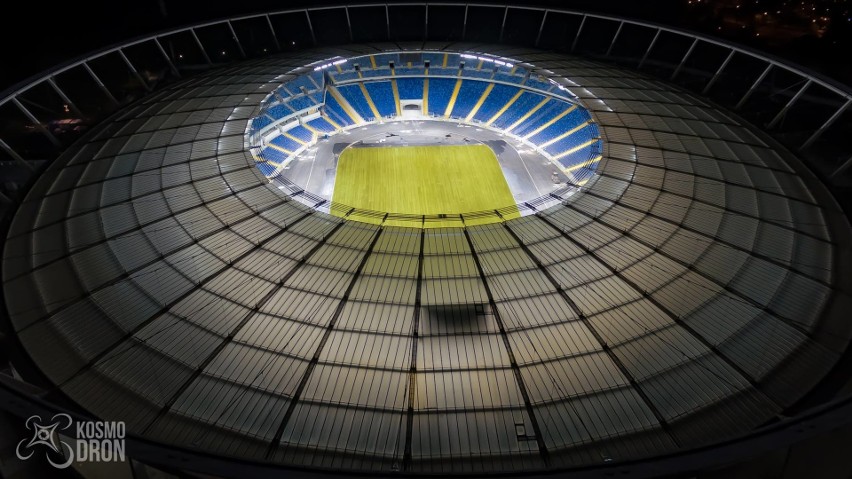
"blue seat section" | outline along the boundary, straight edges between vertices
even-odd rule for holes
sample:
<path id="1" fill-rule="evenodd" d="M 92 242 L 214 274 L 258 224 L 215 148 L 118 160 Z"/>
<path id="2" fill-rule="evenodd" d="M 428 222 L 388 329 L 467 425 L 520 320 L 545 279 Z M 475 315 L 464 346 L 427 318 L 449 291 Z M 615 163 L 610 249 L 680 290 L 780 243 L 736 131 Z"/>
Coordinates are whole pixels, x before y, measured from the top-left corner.
<path id="1" fill-rule="evenodd" d="M 290 152 L 294 152 L 302 146 L 296 141 L 286 137 L 282 136 L 278 136 L 269 142 Z"/>
<path id="2" fill-rule="evenodd" d="M 257 163 L 257 167 L 264 176 L 269 177 L 273 175 L 275 171 L 276 168 L 277 167 L 268 163 Z"/>
<path id="3" fill-rule="evenodd" d="M 511 75 L 511 74 L 513 67 L 504 66 L 500 65 L 497 65 L 497 69 L 498 73 Z M 517 72 L 522 70 L 523 69 L 519 68 L 515 71 Z M 523 76 L 523 72 L 520 76 L 522 78 Z"/>
<path id="4" fill-rule="evenodd" d="M 502 108 L 518 92 L 519 88 L 500 84 L 495 84 L 485 101 L 475 115 L 474 119 L 482 122 L 486 122 Z"/>
<path id="5" fill-rule="evenodd" d="M 456 80 L 448 79 L 435 78 L 429 80 L 428 103 L 429 112 L 438 115 L 442 117 L 447 106 L 456 82 Z"/>
<path id="6" fill-rule="evenodd" d="M 313 134 L 303 126 L 299 125 L 286 131 L 287 133 L 307 143 L 313 140 Z"/>
<path id="7" fill-rule="evenodd" d="M 389 66 L 389 62 L 393 61 L 396 66 L 400 66 L 399 53 L 384 53 L 380 54 L 374 54 L 375 62 L 378 68 Z"/>
<path id="8" fill-rule="evenodd" d="M 339 124 L 342 127 L 350 125 L 354 123 L 346 113 L 334 97 L 326 93 L 324 110 L 326 114 L 330 116 L 332 120 Z"/>
<path id="9" fill-rule="evenodd" d="M 286 154 L 280 151 L 270 147 L 265 147 L 261 152 L 262 157 L 268 162 L 276 164 L 281 164 L 287 158 Z"/>
<path id="10" fill-rule="evenodd" d="M 412 75 L 419 76 L 423 76 L 425 73 L 425 67 L 416 68 L 414 67 L 408 68 L 410 67 L 395 67 L 395 74 L 398 76 Z"/>
<path id="11" fill-rule="evenodd" d="M 310 91 L 312 90 L 316 90 L 317 86 L 312 83 L 308 75 L 304 75 L 287 82 L 283 85 L 285 88 L 294 94 L 297 94 L 301 92 L 300 87 L 303 87 Z"/>
<path id="12" fill-rule="evenodd" d="M 465 67 L 462 71 L 461 77 L 471 78 L 490 79 L 494 72 L 490 69 L 477 70 L 474 68 Z"/>
<path id="13" fill-rule="evenodd" d="M 570 168 L 575 167 L 582 164 L 590 159 L 590 148 L 582 148 L 569 154 L 562 157 L 557 160 L 560 165 L 564 168 Z"/>
<path id="14" fill-rule="evenodd" d="M 328 133 L 332 133 L 335 131 L 335 127 L 331 123 L 327 121 L 325 117 L 321 116 L 307 122 L 308 125 L 317 130 L 323 132 Z"/>
<path id="15" fill-rule="evenodd" d="M 461 59 L 460 55 L 454 54 L 448 54 L 447 61 L 447 67 L 453 67 L 457 68 Z M 472 60 L 470 59 L 465 59 L 466 64 L 470 64 Z M 441 62 L 443 62 L 443 55 L 441 58 Z"/>
<path id="16" fill-rule="evenodd" d="M 458 68 L 435 68 L 430 66 L 429 72 L 429 76 L 457 76 L 458 72 L 459 72 Z"/>
<path id="17" fill-rule="evenodd" d="M 321 104 L 322 102 L 322 96 L 324 94 L 320 91 L 316 91 L 318 92 L 311 93 L 309 96 L 314 103 L 317 104 Z"/>
<path id="18" fill-rule="evenodd" d="M 591 121 L 592 119 L 591 115 L 590 114 L 586 109 L 578 107 L 572 114 L 577 115 L 581 118 L 579 122 L 587 121 Z"/>
<path id="19" fill-rule="evenodd" d="M 345 85 L 337 87 L 339 92 L 361 117 L 368 121 L 373 120 L 375 116 L 370 107 L 359 86 L 357 85 Z"/>
<path id="20" fill-rule="evenodd" d="M 335 122 L 342 127 L 354 124 L 348 117 L 344 117 L 342 111 L 338 110 L 330 109 L 332 110 L 326 110 L 325 114 L 328 115 L 329 119 Z"/>
<path id="21" fill-rule="evenodd" d="M 272 94 L 265 98 L 261 103 L 261 108 L 264 109 L 268 108 L 270 105 L 278 101 L 279 101 L 279 99 L 276 95 Z"/>
<path id="22" fill-rule="evenodd" d="M 377 82 L 369 82 L 364 84 L 374 104 L 382 116 L 396 116 L 396 104 L 393 93 L 392 87 L 390 81 L 381 81 Z"/>
<path id="23" fill-rule="evenodd" d="M 277 120 L 282 118 L 293 113 L 293 112 L 290 108 L 283 104 L 278 104 L 268 109 L 266 112 L 268 115 Z"/>
<path id="24" fill-rule="evenodd" d="M 523 79 L 523 76 L 512 75 L 505 73 L 498 72 L 494 76 L 493 80 L 497 81 L 501 81 L 505 82 L 510 83 L 520 84 Z"/>
<path id="25" fill-rule="evenodd" d="M 538 145 L 546 142 L 562 134 L 567 131 L 571 130 L 586 121 L 586 117 L 582 109 L 577 108 L 572 111 L 541 131 L 529 138 L 531 142 Z M 571 104 L 565 102 L 563 111 L 571 107 Z"/>
<path id="26" fill-rule="evenodd" d="M 519 136 L 525 136 L 544 124 L 553 119 L 553 117 L 563 112 L 568 106 L 564 102 L 551 99 L 550 101 L 510 132 Z"/>
<path id="27" fill-rule="evenodd" d="M 552 155 L 557 155 L 583 144 L 596 137 L 597 135 L 597 129 L 594 124 L 590 124 L 566 137 L 542 149 Z"/>
<path id="28" fill-rule="evenodd" d="M 316 106 L 316 104 L 310 96 L 306 96 L 302 96 L 294 97 L 289 100 L 288 105 L 295 111 L 299 111 Z"/>
<path id="29" fill-rule="evenodd" d="M 421 54 L 421 58 L 424 63 L 427 59 L 430 63 L 430 67 L 441 67 L 443 60 L 443 53 L 437 53 L 435 52 L 431 53 L 425 52 Z"/>
<path id="30" fill-rule="evenodd" d="M 539 94 L 527 91 L 524 91 L 524 93 L 492 124 L 492 126 L 502 129 L 506 129 L 537 105 L 544 97 Z"/>
<path id="31" fill-rule="evenodd" d="M 559 164 L 566 168 L 571 168 L 583 164 L 600 155 L 601 142 L 599 141 L 585 147 L 577 150 L 558 159 Z M 583 170 L 596 170 L 598 163 L 593 163 L 595 164 L 588 165 L 582 170 L 576 171 L 574 173 L 575 177 L 589 176 L 587 171 L 585 175 Z"/>
<path id="32" fill-rule="evenodd" d="M 541 89 L 540 90 L 548 91 L 552 84 L 548 82 L 543 82 L 533 78 L 534 77 L 529 77 L 524 85 L 531 88 Z"/>
<path id="33" fill-rule="evenodd" d="M 357 79 L 359 79 L 358 72 L 354 71 L 345 71 L 341 73 L 336 73 L 336 72 L 332 74 L 332 78 L 337 82 L 342 82 Z"/>
<path id="34" fill-rule="evenodd" d="M 262 115 L 253 119 L 251 127 L 252 130 L 259 130 L 272 123 L 274 121 L 266 115 Z"/>
<path id="35" fill-rule="evenodd" d="M 417 78 L 401 78 L 395 80 L 397 85 L 398 92 L 401 100 L 423 99 L 424 80 Z"/>
<path id="36" fill-rule="evenodd" d="M 391 76 L 391 71 L 386 65 L 384 68 L 374 69 L 376 70 L 368 69 L 362 69 L 362 75 L 366 78 L 382 77 L 387 76 Z"/>
<path id="37" fill-rule="evenodd" d="M 469 80 L 463 80 L 462 84 L 451 114 L 452 117 L 461 118 L 465 118 L 470 112 L 486 89 L 489 83 L 481 81 Z"/>
<path id="38" fill-rule="evenodd" d="M 316 89 L 317 87 L 322 90 L 323 84 L 323 71 L 313 71 L 308 75 L 316 84 L 317 85 L 312 88 Z"/>
<path id="39" fill-rule="evenodd" d="M 366 57 L 360 58 L 358 62 L 362 70 L 362 74 L 366 70 L 372 69 L 372 63 L 370 59 L 371 55 L 367 55 Z M 376 61 L 376 68 L 380 68 L 383 66 Z M 383 67 L 387 67 L 386 63 Z"/>

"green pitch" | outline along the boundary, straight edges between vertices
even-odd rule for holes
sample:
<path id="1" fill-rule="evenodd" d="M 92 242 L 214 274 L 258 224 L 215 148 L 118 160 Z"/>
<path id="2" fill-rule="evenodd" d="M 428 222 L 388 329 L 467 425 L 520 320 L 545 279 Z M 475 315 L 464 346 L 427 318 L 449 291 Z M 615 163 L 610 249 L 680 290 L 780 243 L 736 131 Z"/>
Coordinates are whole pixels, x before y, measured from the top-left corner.
<path id="1" fill-rule="evenodd" d="M 459 145 L 453 146 L 361 147 L 346 149 L 339 158 L 332 200 L 333 204 L 376 211 L 416 215 L 453 215 L 504 208 L 516 204 L 497 159 L 491 149 L 484 145 Z M 467 224 L 478 224 L 500 221 L 496 216 L 491 218 L 471 219 Z M 452 219 L 432 226 L 459 226 Z M 503 217 L 518 217 L 517 208 L 513 211 Z"/>

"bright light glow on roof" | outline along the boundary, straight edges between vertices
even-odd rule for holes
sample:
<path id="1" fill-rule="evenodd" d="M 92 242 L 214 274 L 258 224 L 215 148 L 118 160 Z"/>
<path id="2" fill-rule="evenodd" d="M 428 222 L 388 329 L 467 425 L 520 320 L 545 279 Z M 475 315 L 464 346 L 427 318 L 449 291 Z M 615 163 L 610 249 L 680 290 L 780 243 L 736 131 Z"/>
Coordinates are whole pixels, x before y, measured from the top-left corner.
<path id="1" fill-rule="evenodd" d="M 313 71 L 317 71 L 327 69 L 327 68 L 345 63 L 349 60 L 347 59 L 341 59 L 330 62 L 314 67 Z"/>
<path id="2" fill-rule="evenodd" d="M 486 57 L 469 54 L 461 54 L 460 57 L 467 59 L 474 59 L 494 63 L 501 66 L 505 66 L 510 68 L 514 67 L 514 64 L 501 60 L 493 58 Z"/>

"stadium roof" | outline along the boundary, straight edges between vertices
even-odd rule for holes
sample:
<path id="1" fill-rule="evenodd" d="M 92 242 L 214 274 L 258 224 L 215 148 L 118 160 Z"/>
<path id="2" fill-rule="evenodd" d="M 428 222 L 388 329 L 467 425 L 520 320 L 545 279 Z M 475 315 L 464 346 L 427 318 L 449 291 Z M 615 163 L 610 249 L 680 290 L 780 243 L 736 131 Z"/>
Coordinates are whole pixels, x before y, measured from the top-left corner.
<path id="1" fill-rule="evenodd" d="M 451 48 L 515 58 L 576 82 L 572 90 L 596 117 L 606 144 L 596 179 L 562 205 L 502 224 L 429 230 L 375 226 L 327 216 L 288 198 L 261 176 L 245 147 L 245 128 L 283 72 L 335 55 L 349 56 L 386 49 L 383 45 L 362 44 L 242 62 L 171 85 L 126 108 L 57 160 L 35 183 L 11 224 L 3 261 L 7 308 L 19 340 L 40 369 L 67 397 L 95 416 L 127 421 L 129 431 L 159 441 L 235 457 L 340 470 L 464 473 L 545 470 L 654 456 L 733 438 L 775 419 L 812 388 L 844 352 L 849 338 L 844 312 L 849 300 L 835 285 L 849 270 L 837 248 L 850 240 L 843 213 L 813 174 L 774 140 L 694 94 L 619 67 L 563 55 L 518 48 L 455 44 Z"/>

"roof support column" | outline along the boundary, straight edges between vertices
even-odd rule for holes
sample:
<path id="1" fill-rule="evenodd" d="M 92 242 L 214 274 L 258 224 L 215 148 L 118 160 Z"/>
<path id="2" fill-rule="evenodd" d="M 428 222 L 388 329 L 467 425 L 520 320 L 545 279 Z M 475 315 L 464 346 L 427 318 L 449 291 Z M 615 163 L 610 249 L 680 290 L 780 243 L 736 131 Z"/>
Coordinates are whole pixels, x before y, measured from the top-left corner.
<path id="1" fill-rule="evenodd" d="M 313 45 L 317 45 L 317 42 L 315 34 L 310 17 L 309 10 L 305 9 L 305 13 Z"/>
<path id="2" fill-rule="evenodd" d="M 605 56 L 609 57 L 610 56 L 614 46 L 621 32 L 624 25 L 624 21 L 620 22 L 618 27 L 606 52 Z"/>
<path id="3" fill-rule="evenodd" d="M 230 20 L 228 20 L 227 23 L 232 36 L 238 48 L 238 50 L 242 58 L 246 58 L 246 54 L 236 33 Z"/>
<path id="4" fill-rule="evenodd" d="M 540 25 L 534 46 L 538 48 L 543 31 L 543 30 L 547 17 L 548 10 L 545 10 Z"/>
<path id="5" fill-rule="evenodd" d="M 38 130 L 42 132 L 45 136 L 54 146 L 61 147 L 61 143 L 59 141 L 42 122 L 35 117 L 18 99 L 17 97 L 12 97 L 12 101 L 18 108 Z"/>
<path id="6" fill-rule="evenodd" d="M 154 37 L 153 39 L 158 49 L 168 64 L 172 72 L 176 77 L 180 78 L 180 72 L 172 61 L 160 42 L 158 37 Z"/>
<path id="7" fill-rule="evenodd" d="M 695 38 L 691 45 L 683 57 L 675 70 L 671 76 L 669 80 L 674 80 L 676 76 L 680 73 L 686 61 L 692 53 L 698 42 L 698 38 Z"/>
<path id="8" fill-rule="evenodd" d="M 14 150 L 0 137 L 0 149 L 4 150 L 10 156 L 20 165 L 31 171 L 35 171 L 33 167 L 30 163 L 25 160 Z"/>
<path id="9" fill-rule="evenodd" d="M 821 136 L 823 132 L 833 124 L 852 104 L 852 98 L 848 98 L 845 103 L 834 112 L 831 117 L 804 142 L 800 149 L 806 149 L 817 139 Z"/>
<path id="10" fill-rule="evenodd" d="M 573 41 L 571 47 L 570 51 L 574 51 L 575 49 L 586 21 L 587 17 L 586 15 L 583 15 L 582 19 L 577 32 Z"/>
<path id="11" fill-rule="evenodd" d="M 662 31 L 662 30 L 658 28 L 651 42 L 645 52 L 636 69 L 641 69 L 647 59 L 649 55 L 656 43 Z"/>
<path id="12" fill-rule="evenodd" d="M 350 16 L 348 6 L 344 6 L 344 9 L 348 28 L 349 40 L 351 42 L 353 42 L 353 34 Z"/>
<path id="13" fill-rule="evenodd" d="M 190 32 L 193 37 L 203 56 L 206 62 L 210 65 L 212 65 L 211 59 L 205 49 L 196 32 L 194 28 L 190 28 Z"/>
<path id="14" fill-rule="evenodd" d="M 464 40 L 466 36 L 466 32 L 468 13 L 469 5 L 465 4 L 465 10 L 463 19 L 463 23 L 462 40 Z"/>
<path id="15" fill-rule="evenodd" d="M 118 52 L 121 57 L 132 73 L 137 79 L 140 83 L 147 91 L 151 91 L 151 87 L 148 84 L 142 77 L 141 75 L 125 54 L 122 49 L 119 49 Z"/>
<path id="16" fill-rule="evenodd" d="M 805 83 L 797 92 L 787 103 L 776 115 L 770 122 L 767 126 L 768 129 L 772 129 L 780 120 L 786 113 L 793 104 L 801 97 L 808 87 L 812 84 L 812 80 L 808 79 Z"/>
<path id="17" fill-rule="evenodd" d="M 755 81 L 744 95 L 737 104 L 734 109 L 739 110 L 746 102 L 754 91 L 770 72 L 773 66 L 770 62 L 761 74 Z"/>
<path id="18" fill-rule="evenodd" d="M 82 62 L 84 67 L 96 83 L 105 94 L 115 105 L 119 105 L 119 102 L 117 100 L 107 88 L 105 85 L 90 67 L 87 62 Z"/>
<path id="19" fill-rule="evenodd" d="M 710 81 L 707 84 L 702 91 L 702 95 L 706 95 L 715 83 L 734 55 L 736 51 L 731 49 L 729 54 L 714 74 Z"/>
<path id="20" fill-rule="evenodd" d="M 503 18 L 502 20 L 500 33 L 498 42 L 501 43 L 503 42 L 504 33 L 508 12 L 509 8 L 508 3 L 505 8 Z"/>
<path id="21" fill-rule="evenodd" d="M 266 14 L 265 17 L 271 33 L 276 49 L 280 51 L 281 47 L 276 33 L 269 14 Z"/>

